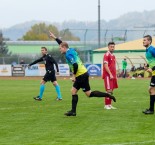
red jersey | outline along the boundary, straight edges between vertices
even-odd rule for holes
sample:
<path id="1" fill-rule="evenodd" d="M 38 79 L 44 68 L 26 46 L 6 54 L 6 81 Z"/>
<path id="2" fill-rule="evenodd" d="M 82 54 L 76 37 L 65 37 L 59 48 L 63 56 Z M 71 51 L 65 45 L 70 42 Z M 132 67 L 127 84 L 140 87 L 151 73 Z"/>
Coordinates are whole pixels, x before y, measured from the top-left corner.
<path id="1" fill-rule="evenodd" d="M 109 51 L 108 51 L 104 54 L 103 63 L 103 64 L 106 63 L 108 64 L 109 69 L 112 74 L 114 78 L 118 78 L 116 76 L 116 59 L 114 55 Z M 104 66 L 103 67 L 103 74 L 102 78 L 104 79 L 106 76 L 110 76 L 106 70 Z"/>

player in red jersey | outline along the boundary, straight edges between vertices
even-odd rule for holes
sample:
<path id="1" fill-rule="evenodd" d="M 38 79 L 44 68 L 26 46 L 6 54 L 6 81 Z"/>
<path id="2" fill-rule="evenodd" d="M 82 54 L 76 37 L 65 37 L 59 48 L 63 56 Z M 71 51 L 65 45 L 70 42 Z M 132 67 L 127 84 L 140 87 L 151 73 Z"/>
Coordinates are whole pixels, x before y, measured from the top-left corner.
<path id="1" fill-rule="evenodd" d="M 104 79 L 105 90 L 106 88 L 107 93 L 112 94 L 113 94 L 113 90 L 117 88 L 118 88 L 117 80 L 116 69 L 116 59 L 113 53 L 115 49 L 115 43 L 113 42 L 109 42 L 108 45 L 108 51 L 104 54 L 103 63 L 103 74 L 102 78 Z M 115 109 L 117 108 L 113 107 L 111 102 L 112 102 L 110 98 L 108 97 L 106 97 L 105 100 L 105 107 L 103 108 L 108 109 Z"/>

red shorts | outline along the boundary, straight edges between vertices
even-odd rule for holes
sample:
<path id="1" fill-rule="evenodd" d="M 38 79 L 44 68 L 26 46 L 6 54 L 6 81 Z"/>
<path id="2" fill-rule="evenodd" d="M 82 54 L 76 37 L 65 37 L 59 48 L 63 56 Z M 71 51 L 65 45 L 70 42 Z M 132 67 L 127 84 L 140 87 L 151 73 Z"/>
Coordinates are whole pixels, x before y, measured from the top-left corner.
<path id="1" fill-rule="evenodd" d="M 116 78 L 114 79 L 110 79 L 109 75 L 108 77 L 107 75 L 104 79 L 104 83 L 106 91 L 109 90 L 113 90 L 117 88 L 118 88 L 117 79 Z"/>

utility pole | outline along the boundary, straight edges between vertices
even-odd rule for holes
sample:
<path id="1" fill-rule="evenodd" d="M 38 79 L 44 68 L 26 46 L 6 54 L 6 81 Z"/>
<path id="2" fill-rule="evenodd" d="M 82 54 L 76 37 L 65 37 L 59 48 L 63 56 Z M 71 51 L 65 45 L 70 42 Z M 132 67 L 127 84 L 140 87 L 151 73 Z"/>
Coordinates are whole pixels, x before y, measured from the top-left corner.
<path id="1" fill-rule="evenodd" d="M 100 25 L 100 0 L 98 0 L 98 48 L 100 48 L 100 30 L 101 32 Z"/>

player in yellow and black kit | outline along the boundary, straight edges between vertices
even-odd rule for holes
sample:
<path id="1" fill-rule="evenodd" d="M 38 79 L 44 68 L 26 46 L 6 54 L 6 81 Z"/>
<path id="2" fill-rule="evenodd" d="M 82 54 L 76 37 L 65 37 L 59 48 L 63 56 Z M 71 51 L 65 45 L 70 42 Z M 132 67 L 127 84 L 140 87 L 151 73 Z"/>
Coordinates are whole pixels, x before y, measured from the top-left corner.
<path id="1" fill-rule="evenodd" d="M 150 97 L 150 108 L 145 110 L 145 111 L 142 112 L 145 114 L 154 114 L 154 110 L 155 96 L 155 47 L 154 47 L 151 45 L 152 41 L 152 37 L 150 35 L 146 35 L 145 37 L 144 35 L 143 42 L 143 46 L 146 47 L 146 52 L 145 54 L 148 64 L 145 68 L 146 70 L 152 74 L 151 80 L 150 83 L 149 91 Z"/>
<path id="2" fill-rule="evenodd" d="M 72 80 L 74 83 L 71 90 L 72 96 L 72 109 L 64 114 L 67 116 L 76 116 L 76 108 L 78 101 L 78 94 L 77 94 L 79 89 L 82 88 L 83 92 L 89 97 L 107 97 L 107 96 L 112 99 L 115 103 L 116 101 L 115 97 L 110 95 L 110 94 L 98 91 L 91 91 L 89 83 L 89 75 L 86 68 L 85 67 L 82 62 L 78 55 L 78 53 L 73 48 L 69 48 L 68 44 L 66 42 L 62 42 L 60 39 L 56 38 L 56 37 L 51 31 L 50 33 L 50 37 L 54 38 L 60 46 L 60 52 L 63 54 L 65 54 L 66 61 L 70 67 L 73 73 L 73 80 Z"/>

